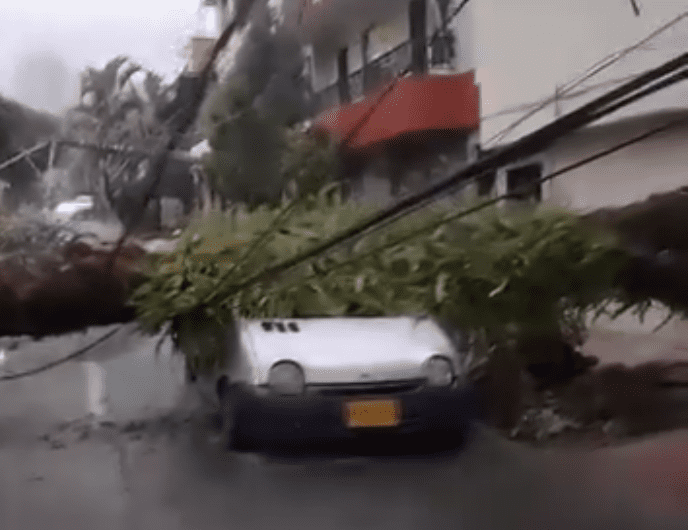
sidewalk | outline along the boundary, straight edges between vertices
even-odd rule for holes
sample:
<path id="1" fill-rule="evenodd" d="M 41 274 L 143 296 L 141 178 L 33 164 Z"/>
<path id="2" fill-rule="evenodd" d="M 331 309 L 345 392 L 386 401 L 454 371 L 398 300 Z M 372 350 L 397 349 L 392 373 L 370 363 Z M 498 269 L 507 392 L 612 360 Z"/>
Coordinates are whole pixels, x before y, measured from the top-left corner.
<path id="1" fill-rule="evenodd" d="M 598 357 L 600 361 L 600 365 L 622 363 L 628 366 L 635 366 L 646 362 L 662 360 L 673 361 L 688 361 L 688 321 L 680 320 L 675 318 L 655 332 L 656 328 L 661 325 L 667 313 L 657 310 L 650 310 L 646 316 L 644 323 L 640 323 L 634 315 L 624 315 L 611 322 L 601 320 L 591 328 L 590 336 L 583 347 L 584 353 Z"/>
<path id="2" fill-rule="evenodd" d="M 627 494 L 640 509 L 651 514 L 667 516 L 688 516 L 688 431 L 683 429 L 648 436 L 619 446 L 612 446 L 587 452 L 577 451 L 570 460 L 556 464 L 560 470 L 574 478 L 581 484 L 592 481 L 590 490 L 618 491 L 622 495 Z M 640 324 L 635 316 L 627 315 L 614 322 L 604 322 L 592 329 L 589 339 L 583 347 L 584 353 L 599 357 L 599 367 L 619 363 L 632 367 L 654 361 L 688 361 L 688 322 L 675 319 L 656 332 L 652 332 L 662 321 L 666 315 L 658 311 L 648 312 L 645 323 Z"/>
<path id="3" fill-rule="evenodd" d="M 643 440 L 622 446 L 597 450 L 591 458 L 590 467 L 595 473 L 594 480 L 606 488 L 618 488 L 635 500 L 639 507 L 653 514 L 662 514 L 670 516 L 688 516 L 688 430 L 681 430 L 647 437 Z"/>

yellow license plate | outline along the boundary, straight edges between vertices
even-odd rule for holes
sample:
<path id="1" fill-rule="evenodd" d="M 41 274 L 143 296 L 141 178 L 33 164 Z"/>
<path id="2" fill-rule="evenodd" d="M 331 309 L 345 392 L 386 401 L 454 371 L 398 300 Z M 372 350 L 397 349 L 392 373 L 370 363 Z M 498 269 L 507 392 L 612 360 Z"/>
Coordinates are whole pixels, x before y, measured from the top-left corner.
<path id="1" fill-rule="evenodd" d="M 344 407 L 344 420 L 347 426 L 351 428 L 372 427 L 393 427 L 399 425 L 402 417 L 401 410 L 401 403 L 397 400 L 358 400 L 354 401 L 345 402 Z"/>

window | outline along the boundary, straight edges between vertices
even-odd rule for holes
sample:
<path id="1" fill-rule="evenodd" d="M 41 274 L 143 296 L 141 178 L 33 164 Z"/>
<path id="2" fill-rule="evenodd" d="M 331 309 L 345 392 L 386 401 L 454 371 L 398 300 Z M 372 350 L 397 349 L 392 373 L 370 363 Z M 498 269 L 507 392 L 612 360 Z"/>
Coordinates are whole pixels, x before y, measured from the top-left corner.
<path id="1" fill-rule="evenodd" d="M 492 172 L 479 176 L 477 180 L 477 193 L 479 197 L 484 197 L 489 196 L 492 192 L 496 179 L 496 172 L 492 170 Z"/>
<path id="2" fill-rule="evenodd" d="M 507 193 L 516 195 L 512 199 L 531 202 L 540 202 L 542 198 L 542 187 L 541 183 L 537 182 L 542 176 L 542 164 L 538 163 L 518 167 L 507 171 Z"/>
<path id="3" fill-rule="evenodd" d="M 445 29 L 439 31 L 436 37 L 432 39 L 430 44 L 431 54 L 431 66 L 451 66 L 452 60 L 454 57 L 454 35 L 449 31 Z"/>

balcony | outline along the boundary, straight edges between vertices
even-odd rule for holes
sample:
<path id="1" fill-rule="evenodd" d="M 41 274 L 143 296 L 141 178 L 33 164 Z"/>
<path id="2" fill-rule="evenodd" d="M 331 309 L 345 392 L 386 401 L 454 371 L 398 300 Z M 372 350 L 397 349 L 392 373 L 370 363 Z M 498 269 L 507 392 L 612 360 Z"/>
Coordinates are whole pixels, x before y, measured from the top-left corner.
<path id="1" fill-rule="evenodd" d="M 337 35 L 343 33 L 358 34 L 375 20 L 388 20 L 399 12 L 406 9 L 405 2 L 382 0 L 283 0 L 283 9 L 287 23 L 298 29 L 299 34 L 307 41 L 311 42 L 326 41 L 331 39 L 334 31 Z M 355 18 L 350 15 L 356 13 Z"/>
<path id="2" fill-rule="evenodd" d="M 437 132 L 466 133 L 478 130 L 480 122 L 479 109 L 479 90 L 475 83 L 473 71 L 460 74 L 418 74 L 401 77 L 390 87 L 381 87 L 358 102 L 336 106 L 319 116 L 314 125 L 318 129 L 340 139 L 347 137 L 356 128 L 355 134 L 349 139 L 348 148 L 354 150 L 365 150 L 401 137 L 410 138 L 415 137 L 422 143 L 429 133 Z M 362 127 L 357 127 L 363 116 L 368 116 Z"/>
<path id="3" fill-rule="evenodd" d="M 369 62 L 366 67 L 355 70 L 348 75 L 345 81 L 341 79 L 323 89 L 315 94 L 317 112 L 322 112 L 337 105 L 360 101 L 368 94 L 389 82 L 404 71 L 424 71 L 423 65 L 413 69 L 413 41 L 407 40 L 397 47 Z M 427 49 L 430 57 L 429 64 L 430 73 L 437 72 L 447 73 L 452 71 L 451 64 L 452 57 L 451 50 L 452 44 L 451 37 L 441 36 L 432 43 Z"/>

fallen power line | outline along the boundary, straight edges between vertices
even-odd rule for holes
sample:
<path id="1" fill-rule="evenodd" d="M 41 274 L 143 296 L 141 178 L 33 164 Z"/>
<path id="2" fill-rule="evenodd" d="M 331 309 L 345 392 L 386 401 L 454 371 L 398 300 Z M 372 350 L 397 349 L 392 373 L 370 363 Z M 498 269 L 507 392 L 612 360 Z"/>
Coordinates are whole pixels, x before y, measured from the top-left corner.
<path id="1" fill-rule="evenodd" d="M 38 374 L 75 359 L 89 352 L 116 334 L 122 327 L 117 328 L 105 333 L 100 337 L 89 344 L 62 358 L 33 369 L 21 372 L 0 376 L 0 382 L 7 381 L 16 380 Z"/>
<path id="2" fill-rule="evenodd" d="M 561 137 L 618 109 L 614 104 L 646 86 L 680 69 L 688 64 L 688 52 L 645 73 L 574 111 L 485 158 L 463 169 L 426 190 L 400 201 L 396 204 L 381 211 L 359 224 L 344 231 L 312 249 L 276 265 L 263 270 L 235 287 L 232 294 L 240 291 L 258 282 L 267 280 L 362 234 L 378 227 L 383 223 L 404 215 L 413 209 L 433 201 L 441 194 L 445 194 L 464 181 L 500 167 L 506 164 L 542 151 Z M 681 79 L 674 79 L 673 84 Z"/>
<path id="3" fill-rule="evenodd" d="M 591 163 L 615 153 L 625 148 L 682 125 L 688 125 L 688 116 L 675 120 L 641 134 L 568 165 L 528 184 L 522 185 L 511 191 L 486 200 L 477 205 L 467 208 L 424 226 L 392 241 L 359 254 L 349 259 L 331 266 L 326 271 L 308 276 L 310 278 L 325 275 L 334 270 L 346 265 L 353 263 L 357 260 L 366 257 L 395 246 L 436 229 L 444 225 L 477 212 L 511 198 L 518 198 L 522 192 L 527 190 L 531 186 L 545 183 Z M 487 175 L 484 174 L 470 181 L 474 182 Z"/>
<path id="4" fill-rule="evenodd" d="M 473 207 L 468 208 L 422 227 L 393 241 L 359 254 L 350 259 L 338 263 L 322 273 L 310 275 L 306 278 L 311 278 L 324 275 L 344 266 L 351 264 L 360 259 L 398 245 L 461 218 L 466 217 L 509 198 L 516 198 L 526 187 L 550 181 L 569 172 L 612 154 L 634 144 L 678 126 L 688 124 L 688 117 L 686 117 L 669 123 L 644 133 L 612 147 L 601 151 L 547 175 L 526 186 L 522 186 L 511 192 L 503 194 L 483 202 Z M 122 328 L 120 327 L 106 333 L 88 345 L 60 359 L 27 371 L 0 376 L 0 382 L 18 379 L 35 375 L 75 359 L 87 353 L 110 338 Z M 159 350 L 162 340 L 156 346 L 156 352 Z M 164 333 L 162 337 L 164 339 L 167 333 Z"/>

